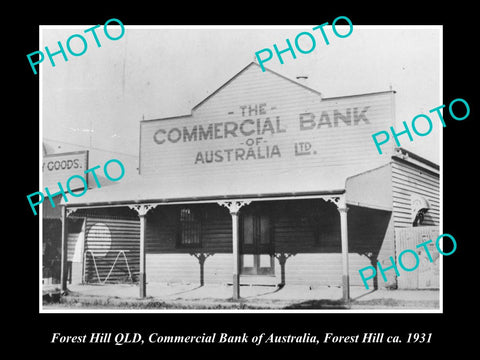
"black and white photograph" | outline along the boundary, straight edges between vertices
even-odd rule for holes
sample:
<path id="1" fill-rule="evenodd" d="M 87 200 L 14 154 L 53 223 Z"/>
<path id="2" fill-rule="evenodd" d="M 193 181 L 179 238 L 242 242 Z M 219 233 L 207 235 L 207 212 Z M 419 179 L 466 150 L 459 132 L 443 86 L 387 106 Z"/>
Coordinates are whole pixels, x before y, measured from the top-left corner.
<path id="1" fill-rule="evenodd" d="M 267 356 L 293 349 L 320 355 L 346 349 L 362 352 L 433 354 L 447 345 L 473 345 L 463 324 L 474 318 L 474 227 L 476 102 L 470 86 L 474 83 L 473 27 L 465 21 L 468 10 L 390 13 L 353 10 L 346 5 L 305 18 L 307 9 L 283 19 L 263 10 L 242 21 L 202 11 L 194 21 L 172 11 L 157 13 L 139 5 L 137 10 L 108 10 L 28 14 L 15 51 L 15 66 L 22 72 L 8 98 L 22 96 L 24 105 L 15 107 L 17 115 L 9 120 L 23 138 L 11 148 L 19 156 L 11 173 L 20 176 L 21 190 L 12 190 L 20 216 L 9 218 L 16 248 L 10 253 L 15 305 L 20 316 L 9 332 L 8 342 L 21 351 L 36 347 L 46 354 L 136 354 L 147 350 L 159 358 L 172 351 L 203 357 L 246 350 Z"/>
<path id="2" fill-rule="evenodd" d="M 441 310 L 441 239 L 441 228 L 441 119 L 433 109 L 441 105 L 442 27 L 354 26 L 346 16 L 334 20 L 335 27 L 295 26 L 128 27 L 114 20 L 104 30 L 97 29 L 101 49 L 92 44 L 84 55 L 64 61 L 61 54 L 54 56 L 55 66 L 41 62 L 42 134 L 42 187 L 56 193 L 31 208 L 42 210 L 43 228 L 43 311 L 116 310 L 261 310 Z M 78 54 L 83 44 L 75 36 L 86 29 L 54 27 L 41 28 L 42 43 L 51 44 L 62 38 Z M 421 86 L 414 80 L 422 75 Z"/>

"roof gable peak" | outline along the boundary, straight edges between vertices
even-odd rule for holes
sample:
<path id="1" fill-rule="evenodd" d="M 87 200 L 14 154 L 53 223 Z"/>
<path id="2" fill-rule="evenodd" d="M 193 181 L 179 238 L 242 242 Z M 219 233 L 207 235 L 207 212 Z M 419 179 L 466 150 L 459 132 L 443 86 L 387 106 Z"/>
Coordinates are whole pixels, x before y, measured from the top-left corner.
<path id="1" fill-rule="evenodd" d="M 243 74 L 250 68 L 255 67 L 261 69 L 260 65 L 254 61 L 252 61 L 238 72 L 222 85 L 205 98 L 192 108 L 192 112 L 199 108 L 219 92 L 226 87 Z M 296 81 L 286 77 L 270 69 L 265 67 L 265 72 L 262 73 L 268 72 L 268 73 L 278 77 L 296 85 L 305 89 L 309 91 L 318 96 L 322 97 L 322 94 L 318 91 L 304 85 Z"/>

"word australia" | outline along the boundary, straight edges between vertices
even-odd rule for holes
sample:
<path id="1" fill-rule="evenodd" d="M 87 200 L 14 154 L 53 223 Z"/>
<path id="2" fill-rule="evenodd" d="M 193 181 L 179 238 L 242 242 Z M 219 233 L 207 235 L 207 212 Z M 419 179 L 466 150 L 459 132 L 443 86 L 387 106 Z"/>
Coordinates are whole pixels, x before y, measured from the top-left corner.
<path id="1" fill-rule="evenodd" d="M 246 119 L 239 122 L 231 121 L 211 123 L 204 125 L 198 125 L 178 127 L 173 127 L 169 129 L 159 129 L 154 133 L 153 138 L 154 142 L 160 145 L 166 142 L 174 143 L 221 139 L 230 137 L 235 138 L 241 136 L 247 137 L 268 134 L 285 133 L 286 129 L 281 126 L 280 116 L 276 116 L 276 119 L 272 120 L 268 117 L 264 119 Z"/>

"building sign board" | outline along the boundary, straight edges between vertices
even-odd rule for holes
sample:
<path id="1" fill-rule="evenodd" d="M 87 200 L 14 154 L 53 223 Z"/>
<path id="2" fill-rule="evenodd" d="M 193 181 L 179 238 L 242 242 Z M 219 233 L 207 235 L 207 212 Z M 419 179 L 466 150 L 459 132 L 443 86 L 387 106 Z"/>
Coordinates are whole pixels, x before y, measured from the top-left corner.
<path id="1" fill-rule="evenodd" d="M 212 180 L 221 179 L 234 181 L 237 188 L 245 181 L 246 192 L 253 176 L 262 181 L 262 173 L 282 181 L 282 174 L 292 171 L 302 175 L 291 187 L 293 191 L 303 191 L 303 181 L 312 182 L 312 178 L 321 181 L 322 177 L 328 176 L 332 169 L 342 168 L 353 175 L 382 165 L 389 161 L 390 151 L 380 156 L 371 143 L 371 133 L 393 125 L 393 91 L 327 99 L 321 99 L 320 95 L 312 93 L 297 84 L 289 84 L 283 93 L 276 90 L 262 98 L 257 97 L 263 93 L 240 91 L 232 85 L 234 90 L 223 89 L 218 95 L 222 101 L 213 99 L 193 111 L 192 115 L 165 119 L 145 121 L 141 123 L 141 145 L 140 168 L 142 175 L 157 174 L 179 178 L 201 175 L 204 180 L 207 173 Z M 273 74 L 261 73 L 257 76 L 276 76 Z M 263 85 L 268 85 L 268 77 Z M 288 97 L 294 97 L 294 102 Z M 266 191 L 269 185 L 265 183 Z"/>
<path id="2" fill-rule="evenodd" d="M 43 155 L 42 164 L 43 188 L 47 187 L 53 191 L 51 192 L 58 190 L 58 182 L 65 184 L 70 177 L 74 175 L 78 175 L 84 178 L 88 182 L 87 175 L 84 171 L 88 169 L 88 151 L 77 151 L 75 152 L 71 152 L 47 155 Z M 71 188 L 73 190 L 85 187 L 79 178 L 78 181 L 71 181 Z"/>

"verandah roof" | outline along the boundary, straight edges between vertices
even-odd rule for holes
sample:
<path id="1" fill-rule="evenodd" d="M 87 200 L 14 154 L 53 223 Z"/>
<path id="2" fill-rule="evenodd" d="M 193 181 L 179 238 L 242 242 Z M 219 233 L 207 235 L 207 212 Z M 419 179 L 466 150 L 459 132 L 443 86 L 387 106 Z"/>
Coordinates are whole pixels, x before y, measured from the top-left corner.
<path id="1" fill-rule="evenodd" d="M 212 200 L 216 199 L 288 196 L 307 194 L 322 194 L 341 193 L 345 191 L 345 182 L 347 177 L 352 175 L 352 168 L 341 167 L 333 167 L 327 171 L 325 168 L 321 175 L 313 177 L 300 169 L 286 169 L 281 173 L 258 173 L 256 177 L 242 178 L 242 174 L 234 173 L 226 173 L 219 177 L 212 178 L 209 174 L 199 174 L 195 176 L 174 177 L 166 176 L 138 176 L 128 181 L 120 180 L 116 183 L 106 187 L 97 188 L 94 182 L 90 183 L 93 187 L 80 197 L 67 196 L 69 200 L 66 204 L 63 198 L 61 204 L 68 207 L 96 205 L 127 204 L 141 202 L 145 203 L 150 202 L 199 201 L 208 199 Z M 292 192 L 292 188 L 300 189 L 302 191 Z M 268 192 L 265 192 L 266 184 L 268 184 Z"/>

